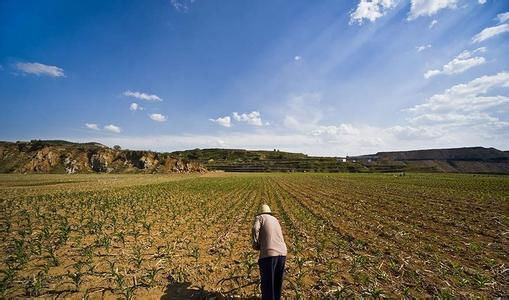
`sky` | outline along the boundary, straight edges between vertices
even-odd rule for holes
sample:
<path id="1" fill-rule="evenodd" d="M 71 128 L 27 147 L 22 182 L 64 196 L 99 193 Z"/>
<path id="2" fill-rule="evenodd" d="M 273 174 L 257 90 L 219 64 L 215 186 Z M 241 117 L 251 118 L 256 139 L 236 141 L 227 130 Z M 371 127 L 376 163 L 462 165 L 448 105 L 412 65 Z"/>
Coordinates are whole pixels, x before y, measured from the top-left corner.
<path id="1" fill-rule="evenodd" d="M 316 155 L 338 156 L 367 154 L 383 151 L 480 146 L 509 150 L 509 0 L 294 0 L 248 1 L 226 0 L 80 1 L 48 1 L 0 0 L 0 140 L 62 139 L 79 142 L 93 141 L 129 149 L 168 151 L 202 148 L 278 149 Z"/>

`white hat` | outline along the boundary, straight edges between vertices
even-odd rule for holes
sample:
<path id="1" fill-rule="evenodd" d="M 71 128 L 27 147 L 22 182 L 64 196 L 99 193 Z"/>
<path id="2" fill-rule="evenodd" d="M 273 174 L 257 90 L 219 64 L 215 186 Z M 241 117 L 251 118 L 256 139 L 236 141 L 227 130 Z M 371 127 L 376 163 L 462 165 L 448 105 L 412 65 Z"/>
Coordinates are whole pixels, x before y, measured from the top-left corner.
<path id="1" fill-rule="evenodd" d="M 270 214 L 272 213 L 270 208 L 267 204 L 263 204 L 260 208 L 259 214 L 260 213 L 261 214 Z"/>

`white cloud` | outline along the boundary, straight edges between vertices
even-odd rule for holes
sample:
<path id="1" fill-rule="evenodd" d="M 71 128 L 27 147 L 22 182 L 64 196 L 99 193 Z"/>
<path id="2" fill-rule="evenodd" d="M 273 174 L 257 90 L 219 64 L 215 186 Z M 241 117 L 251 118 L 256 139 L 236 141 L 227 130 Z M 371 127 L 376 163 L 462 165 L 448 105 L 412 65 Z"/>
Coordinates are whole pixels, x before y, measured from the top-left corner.
<path id="1" fill-rule="evenodd" d="M 397 125 L 387 129 L 386 131 L 391 134 L 400 139 L 407 140 L 425 140 L 434 139 L 439 137 L 445 133 L 441 130 L 436 128 L 420 126 L 403 126 Z"/>
<path id="2" fill-rule="evenodd" d="M 299 61 L 303 58 L 300 56 L 295 56 L 294 59 L 295 61 Z"/>
<path id="3" fill-rule="evenodd" d="M 290 129 L 299 129 L 301 126 L 301 124 L 308 124 L 307 122 L 305 123 L 300 122 L 295 116 L 286 115 L 283 122 L 284 126 Z"/>
<path id="4" fill-rule="evenodd" d="M 387 128 L 372 126 L 364 124 L 357 125 L 346 123 L 335 124 L 333 125 L 324 124 L 322 118 L 322 110 L 327 109 L 321 103 L 321 94 L 304 94 L 304 95 L 293 97 L 288 101 L 287 115 L 285 116 L 283 124 L 289 130 L 297 133 L 303 136 L 310 136 L 316 139 L 315 142 L 317 146 L 313 149 L 309 150 L 313 154 L 322 152 L 330 155 L 363 154 L 387 150 L 395 150 L 395 146 L 401 149 L 412 149 L 422 146 L 422 141 L 435 142 L 435 138 L 439 137 L 438 133 L 435 129 L 422 128 L 422 126 L 399 125 Z"/>
<path id="5" fill-rule="evenodd" d="M 501 72 L 494 75 L 486 75 L 475 79 L 465 84 L 459 84 L 454 86 L 447 90 L 442 94 L 433 95 L 425 104 L 418 105 L 408 110 L 412 112 L 433 111 L 437 111 L 445 107 L 448 109 L 452 109 L 459 104 L 467 105 L 463 109 L 471 109 L 478 108 L 471 105 L 479 105 L 485 103 L 487 99 L 490 102 L 493 98 L 491 97 L 477 98 L 479 95 L 487 93 L 489 89 L 496 87 L 509 87 L 509 72 Z M 476 99 L 472 99 L 473 96 Z"/>
<path id="6" fill-rule="evenodd" d="M 238 122 L 245 122 L 251 125 L 258 126 L 262 126 L 264 125 L 262 121 L 260 113 L 256 111 L 252 111 L 254 112 L 238 114 L 237 112 L 233 112 L 233 119 Z"/>
<path id="7" fill-rule="evenodd" d="M 119 133 L 121 132 L 121 128 L 112 124 L 110 124 L 105 126 L 104 125 L 104 129 L 111 132 L 115 133 Z"/>
<path id="8" fill-rule="evenodd" d="M 228 128 L 232 126 L 231 121 L 231 120 L 230 116 L 226 116 L 224 117 L 220 117 L 216 119 L 209 119 L 209 121 L 211 121 L 220 125 Z"/>
<path id="9" fill-rule="evenodd" d="M 201 148 L 214 148 L 218 147 L 240 149 L 262 149 L 271 150 L 275 148 L 285 151 L 298 152 L 314 155 L 343 156 L 375 153 L 379 151 L 408 150 L 413 149 L 462 147 L 470 145 L 482 145 L 491 146 L 501 149 L 509 148 L 509 136 L 505 134 L 494 134 L 482 127 L 466 130 L 462 127 L 456 130 L 439 126 L 405 125 L 398 125 L 386 128 L 367 126 L 355 126 L 348 124 L 339 124 L 352 126 L 359 134 L 315 135 L 307 133 L 299 133 L 270 131 L 264 132 L 230 132 L 217 134 L 201 135 L 188 134 L 172 135 L 112 136 L 98 136 L 93 139 L 99 142 L 111 146 L 118 144 L 130 149 L 145 150 L 168 151 Z M 90 138 L 80 140 L 87 143 Z"/>
<path id="10" fill-rule="evenodd" d="M 497 15 L 497 19 L 499 23 L 504 23 L 509 20 L 509 12 L 504 12 L 506 13 L 501 13 Z"/>
<path id="11" fill-rule="evenodd" d="M 262 122 L 261 115 L 258 111 L 254 111 L 249 113 L 243 113 L 239 114 L 238 112 L 233 112 L 232 115 L 234 121 L 239 122 L 243 122 L 255 126 L 268 126 L 271 124 L 268 122 Z M 209 119 L 209 121 L 216 123 L 224 127 L 231 127 L 233 126 L 232 122 L 232 118 L 229 116 L 223 116 L 225 117 L 220 117 L 216 119 Z"/>
<path id="12" fill-rule="evenodd" d="M 455 9 L 458 1 L 459 0 L 411 0 L 411 7 L 410 14 L 408 18 L 410 20 L 415 19 L 420 16 L 431 16 L 435 14 L 439 11 L 446 8 L 450 8 Z"/>
<path id="13" fill-rule="evenodd" d="M 158 113 L 154 113 L 149 115 L 150 119 L 151 119 L 158 122 L 163 122 L 167 121 L 167 117 L 164 115 Z"/>
<path id="14" fill-rule="evenodd" d="M 469 69 L 483 64 L 486 62 L 485 58 L 481 56 L 471 57 L 477 53 L 482 53 L 486 51 L 486 47 L 482 47 L 472 51 L 465 50 L 461 53 L 451 61 L 444 65 L 441 70 L 430 70 L 425 73 L 424 76 L 427 79 L 440 74 L 452 75 L 464 72 Z"/>
<path id="15" fill-rule="evenodd" d="M 428 45 L 423 45 L 416 47 L 417 51 L 417 52 L 421 52 L 432 47 L 430 44 L 426 44 Z"/>
<path id="16" fill-rule="evenodd" d="M 507 110 L 509 98 L 506 88 L 509 88 L 509 72 L 503 72 L 493 75 L 480 77 L 464 84 L 458 84 L 432 96 L 419 104 L 403 111 L 407 119 L 387 126 L 375 126 L 367 124 L 352 124 L 340 121 L 336 123 L 325 122 L 321 112 L 329 110 L 321 100 L 321 94 L 306 94 L 290 97 L 282 110 L 285 114 L 280 117 L 286 124 L 275 124 L 271 130 L 257 130 L 253 132 L 229 131 L 216 134 L 198 135 L 190 134 L 145 136 L 100 136 L 93 139 L 108 145 L 120 144 L 129 149 L 151 149 L 161 151 L 216 147 L 254 149 L 280 149 L 284 151 L 302 152 L 312 155 L 353 155 L 373 153 L 380 151 L 458 147 L 481 145 L 505 149 L 509 149 L 509 122 L 506 114 L 500 114 L 500 110 Z"/>
<path id="17" fill-rule="evenodd" d="M 486 126 L 490 128 L 497 128 L 509 126 L 508 122 L 500 120 L 494 116 L 491 110 L 502 105 L 507 105 L 509 102 L 509 97 L 501 95 L 486 95 L 491 89 L 509 87 L 509 73 L 503 72 L 493 75 L 479 77 L 465 84 L 459 84 L 447 89 L 444 93 L 435 95 L 431 97 L 424 103 L 413 107 L 407 110 L 413 115 L 409 120 L 411 123 L 416 124 L 450 126 Z"/>
<path id="18" fill-rule="evenodd" d="M 428 79 L 434 76 L 441 74 L 442 72 L 439 70 L 433 69 L 435 70 L 429 70 L 424 73 L 424 77 L 427 79 Z"/>
<path id="19" fill-rule="evenodd" d="M 179 12 L 186 12 L 189 10 L 189 6 L 196 1 L 194 0 L 170 0 L 170 2 L 175 9 L 176 10 Z"/>
<path id="20" fill-rule="evenodd" d="M 501 118 L 500 109 L 509 105 L 509 98 L 508 94 L 492 95 L 492 91 L 500 91 L 500 89 L 509 87 L 509 72 L 504 72 L 489 76 L 483 76 L 464 84 L 455 85 L 442 93 L 432 96 L 423 103 L 405 110 L 408 116 L 405 122 L 387 127 L 380 127 L 365 125 L 342 124 L 336 125 L 323 124 L 320 118 L 314 118 L 291 115 L 285 116 L 284 123 L 287 128 L 303 134 L 308 134 L 318 139 L 316 144 L 333 149 L 340 149 L 355 154 L 389 150 L 403 149 L 457 147 L 468 145 L 504 145 L 505 149 L 509 147 L 509 121 Z M 310 114 L 321 108 L 315 101 L 308 101 L 307 106 Z M 464 58 L 478 52 L 482 52 L 486 49 L 477 49 L 468 53 L 463 53 L 458 56 Z"/>
<path id="21" fill-rule="evenodd" d="M 357 23 L 362 24 L 365 18 L 366 19 L 372 22 L 386 14 L 388 10 L 394 8 L 397 4 L 397 0 L 360 0 L 358 4 L 356 9 L 350 15 L 350 20 L 349 24 Z"/>
<path id="22" fill-rule="evenodd" d="M 360 131 L 351 124 L 341 124 L 338 126 L 319 126 L 315 129 L 311 131 L 312 136 L 331 135 L 356 135 L 360 134 Z"/>
<path id="23" fill-rule="evenodd" d="M 15 65 L 16 69 L 17 69 L 22 72 L 28 74 L 34 74 L 38 76 L 43 75 L 45 75 L 53 77 L 64 77 L 64 70 L 61 68 L 54 66 L 47 65 L 39 63 L 20 62 Z"/>
<path id="24" fill-rule="evenodd" d="M 503 72 L 490 76 L 483 76 L 464 84 L 455 85 L 442 93 L 434 95 L 424 102 L 404 111 L 410 115 L 405 123 L 384 128 L 364 125 L 356 126 L 351 124 L 329 125 L 310 125 L 316 128 L 309 134 L 320 139 L 319 146 L 322 142 L 332 149 L 339 144 L 342 150 L 350 152 L 352 148 L 356 154 L 380 151 L 384 149 L 397 150 L 393 148 L 410 149 L 457 147 L 468 145 L 493 145 L 497 143 L 503 148 L 509 147 L 509 121 L 500 118 L 497 114 L 501 107 L 506 107 L 509 103 L 509 97 L 504 95 L 491 95 L 490 92 L 509 87 L 509 72 Z"/>
<path id="25" fill-rule="evenodd" d="M 85 126 L 90 129 L 97 130 L 99 130 L 99 128 L 97 124 L 93 123 L 86 123 Z"/>
<path id="26" fill-rule="evenodd" d="M 173 135 L 142 136 L 120 137 L 98 137 L 94 139 L 107 145 L 122 144 L 125 148 L 134 149 L 150 149 L 160 151 L 167 151 L 200 148 L 208 148 L 215 147 L 253 149 L 266 149 L 271 150 L 275 148 L 288 151 L 312 153 L 319 154 L 334 154 L 330 149 L 318 149 L 316 146 L 320 139 L 309 135 L 286 133 L 257 133 L 235 132 L 229 132 L 216 135 L 195 135 L 191 134 Z"/>
<path id="27" fill-rule="evenodd" d="M 478 43 L 498 35 L 507 32 L 509 32 L 509 24 L 502 24 L 497 26 L 489 27 L 484 29 L 479 33 L 475 35 L 472 39 L 474 43 Z"/>
<path id="28" fill-rule="evenodd" d="M 124 96 L 131 97 L 147 101 L 162 101 L 162 99 L 158 96 L 154 94 L 150 94 L 139 92 L 133 92 L 129 90 L 128 90 L 123 93 Z"/>
<path id="29" fill-rule="evenodd" d="M 486 2 L 486 0 L 478 0 L 478 3 L 481 4 L 485 4 Z"/>
<path id="30" fill-rule="evenodd" d="M 430 29 L 434 27 L 434 26 L 439 22 L 435 19 L 431 21 L 428 27 Z"/>
<path id="31" fill-rule="evenodd" d="M 142 108 L 139 104 L 132 102 L 134 103 L 131 103 L 129 108 L 131 111 L 135 111 L 139 110 L 141 111 L 143 110 L 143 106 Z"/>
<path id="32" fill-rule="evenodd" d="M 306 93 L 297 96 L 293 96 L 289 98 L 284 109 L 285 113 L 283 120 L 283 125 L 288 129 L 304 132 L 310 132 L 316 128 L 322 119 L 322 113 L 323 105 L 321 105 L 322 95 L 319 93 Z"/>

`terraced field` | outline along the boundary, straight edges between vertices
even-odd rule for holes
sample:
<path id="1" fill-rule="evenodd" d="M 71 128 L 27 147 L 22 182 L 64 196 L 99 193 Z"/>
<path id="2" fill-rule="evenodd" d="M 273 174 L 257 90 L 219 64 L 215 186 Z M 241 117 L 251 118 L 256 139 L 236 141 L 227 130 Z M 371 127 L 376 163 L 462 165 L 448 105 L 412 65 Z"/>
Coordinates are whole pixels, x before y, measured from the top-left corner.
<path id="1" fill-rule="evenodd" d="M 0 176 L 0 297 L 12 298 L 33 297 L 56 298 L 155 298 L 178 299 L 220 297 L 259 298 L 257 255 L 250 247 L 250 230 L 255 213 L 262 202 L 269 204 L 282 224 L 289 250 L 284 296 L 289 299 L 364 297 L 484 297 L 509 296 L 509 177 L 497 176 L 414 174 L 400 177 L 389 174 L 210 174 L 205 176 L 123 175 L 64 175 Z"/>

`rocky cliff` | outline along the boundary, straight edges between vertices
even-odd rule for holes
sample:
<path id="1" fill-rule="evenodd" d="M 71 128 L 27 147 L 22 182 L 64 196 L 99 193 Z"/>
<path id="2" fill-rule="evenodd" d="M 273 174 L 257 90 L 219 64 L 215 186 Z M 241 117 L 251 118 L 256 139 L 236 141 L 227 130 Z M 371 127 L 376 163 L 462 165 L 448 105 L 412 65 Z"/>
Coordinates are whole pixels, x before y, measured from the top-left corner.
<path id="1" fill-rule="evenodd" d="M 185 159 L 177 158 L 168 153 L 161 153 L 149 151 L 138 151 L 113 149 L 98 143 L 74 143 L 63 141 L 33 141 L 29 142 L 0 142 L 0 173 L 128 173 L 172 173 L 205 172 L 205 168 L 198 162 Z"/>

